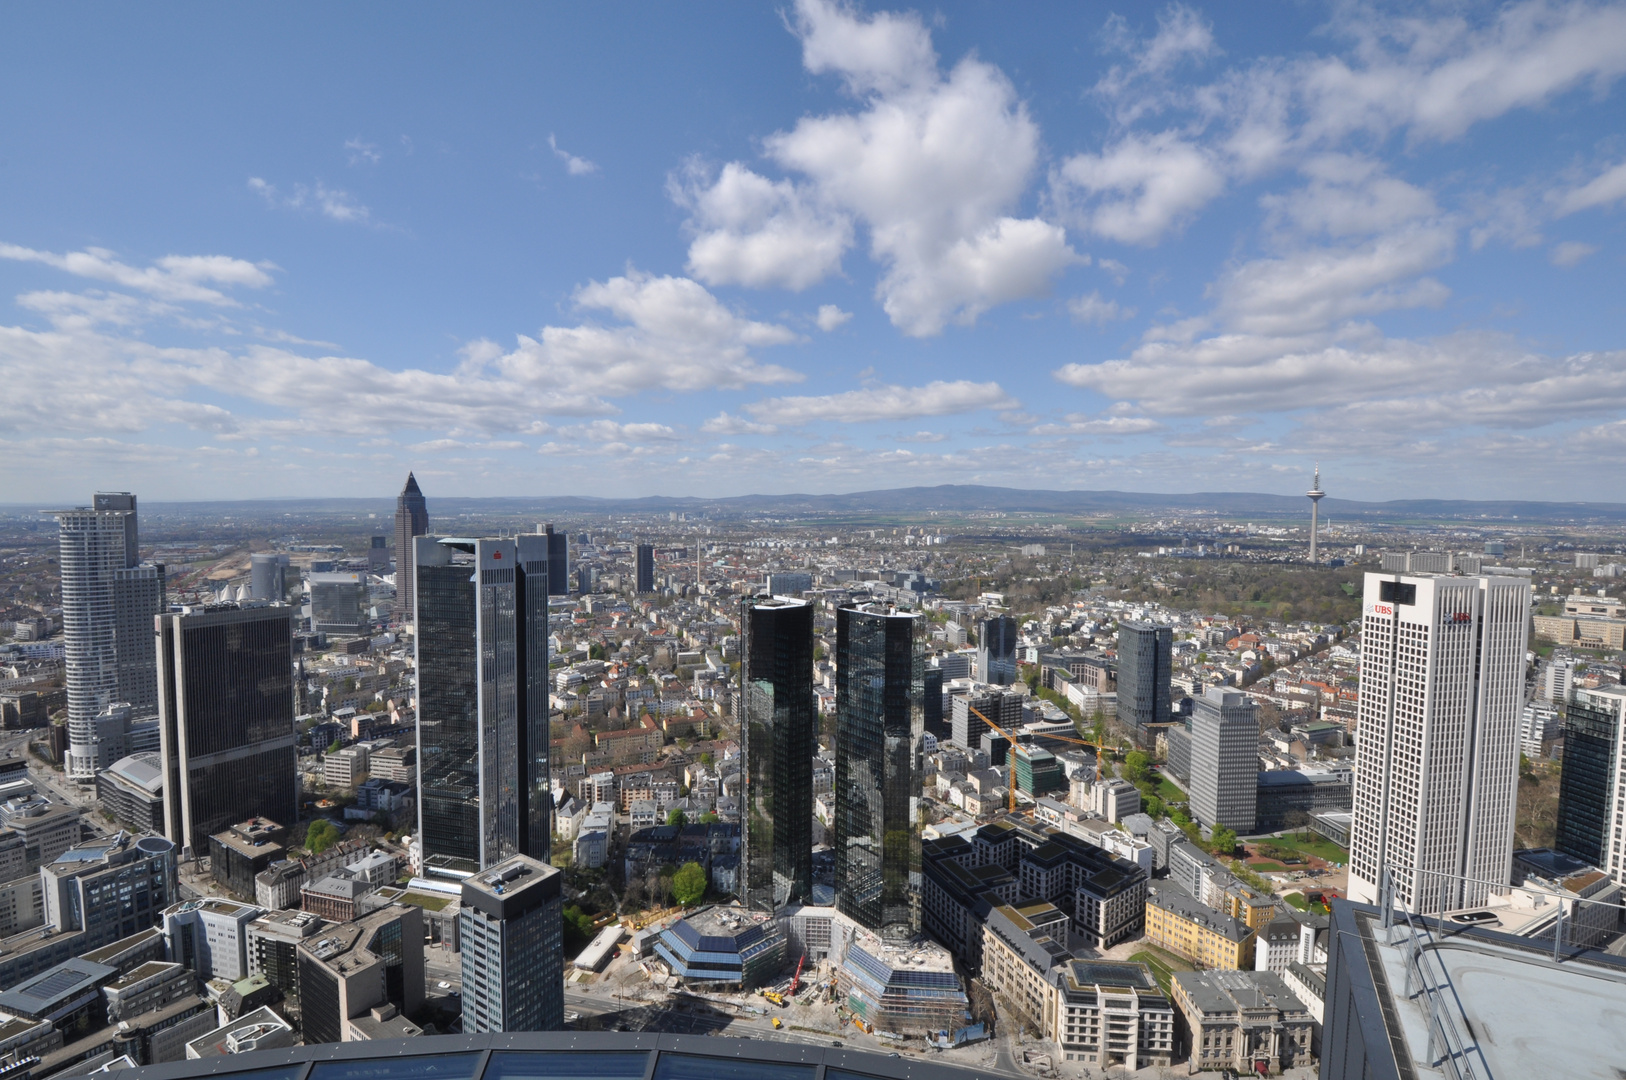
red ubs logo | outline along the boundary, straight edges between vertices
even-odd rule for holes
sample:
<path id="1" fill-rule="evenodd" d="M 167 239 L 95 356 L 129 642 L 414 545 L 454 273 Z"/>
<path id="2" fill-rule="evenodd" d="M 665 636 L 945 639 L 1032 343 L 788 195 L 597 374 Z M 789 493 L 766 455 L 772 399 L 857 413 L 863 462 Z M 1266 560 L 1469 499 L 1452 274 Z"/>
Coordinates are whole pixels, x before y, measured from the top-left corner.
<path id="1" fill-rule="evenodd" d="M 1471 617 L 1470 613 L 1462 612 L 1453 613 L 1452 619 L 1453 623 L 1467 623 L 1471 621 Z"/>
<path id="2" fill-rule="evenodd" d="M 1394 610 L 1392 605 L 1379 603 L 1373 605 L 1371 610 L 1373 614 L 1382 615 L 1392 615 Z"/>

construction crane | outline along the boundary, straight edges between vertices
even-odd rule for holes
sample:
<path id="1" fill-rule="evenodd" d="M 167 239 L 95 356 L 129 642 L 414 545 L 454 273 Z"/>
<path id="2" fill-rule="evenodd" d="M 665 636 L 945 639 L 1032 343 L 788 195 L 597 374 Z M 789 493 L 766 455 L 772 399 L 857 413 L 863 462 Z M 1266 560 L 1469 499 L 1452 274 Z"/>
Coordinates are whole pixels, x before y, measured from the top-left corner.
<path id="1" fill-rule="evenodd" d="M 1081 739 L 1046 733 L 1039 737 L 1090 747 L 1096 752 L 1097 777 L 1101 775 L 1102 762 L 1101 757 L 1101 745 Z M 978 709 L 967 702 L 967 710 L 982 720 L 988 727 L 1007 740 L 1013 753 L 1017 740 Z M 1016 788 L 1014 762 L 1008 755 L 1009 767 L 1008 798 L 1008 812 L 1014 814 L 1016 809 Z"/>
<path id="2" fill-rule="evenodd" d="M 800 976 L 802 972 L 806 957 L 805 951 L 799 958 L 795 973 L 791 984 L 788 991 L 788 996 L 794 997 L 799 987 Z"/>

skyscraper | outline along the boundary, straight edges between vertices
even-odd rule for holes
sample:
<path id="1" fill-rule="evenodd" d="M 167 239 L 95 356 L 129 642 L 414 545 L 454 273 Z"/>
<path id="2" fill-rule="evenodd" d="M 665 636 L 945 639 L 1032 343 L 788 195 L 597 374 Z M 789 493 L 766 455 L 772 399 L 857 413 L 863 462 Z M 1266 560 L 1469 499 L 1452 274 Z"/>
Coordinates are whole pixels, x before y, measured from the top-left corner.
<path id="1" fill-rule="evenodd" d="M 561 871 L 537 859 L 517 855 L 463 881 L 459 924 L 462 964 L 462 1017 L 464 1034 L 561 1030 L 564 1023 Z"/>
<path id="2" fill-rule="evenodd" d="M 1190 748 L 1190 805 L 1194 818 L 1205 826 L 1224 826 L 1243 836 L 1254 831 L 1257 804 L 1259 732 L 1256 707 L 1248 695 L 1218 686 L 1209 688 L 1195 702 L 1189 730 Z"/>
<path id="3" fill-rule="evenodd" d="M 160 745 L 167 837 L 183 849 L 183 859 L 209 852 L 208 836 L 255 816 L 290 824 L 298 819 L 291 609 L 282 605 L 241 607 L 225 604 L 164 614 L 155 619 L 159 665 Z"/>
<path id="4" fill-rule="evenodd" d="M 398 623 L 411 624 L 415 614 L 415 590 L 413 552 L 413 538 L 427 533 L 429 524 L 426 501 L 413 474 L 409 472 L 407 480 L 398 497 L 395 520 L 396 599 L 394 610 Z"/>
<path id="5" fill-rule="evenodd" d="M 836 713 L 837 717 L 833 835 L 836 907 L 845 915 L 888 938 L 907 939 L 919 931 L 921 878 L 921 760 L 924 732 L 924 620 L 918 615 L 872 607 L 837 611 Z"/>
<path id="6" fill-rule="evenodd" d="M 983 682 L 1000 685 L 1008 685 L 1016 681 L 1018 671 L 1016 653 L 1019 625 L 1013 617 L 1001 615 L 981 620 L 978 629 L 978 677 Z"/>
<path id="7" fill-rule="evenodd" d="M 1614 822 L 1626 809 L 1626 755 L 1622 753 L 1626 735 L 1626 687 L 1615 685 L 1595 689 L 1577 688 L 1567 706 L 1564 725 L 1564 749 L 1554 847 L 1561 851 L 1610 873 L 1618 881 L 1626 866 L 1622 850 L 1622 827 Z"/>
<path id="8" fill-rule="evenodd" d="M 551 855 L 551 803 L 548 752 L 547 536 L 523 533 L 512 539 L 415 538 L 413 547 L 418 596 L 415 638 L 418 694 L 419 832 L 426 869 L 471 872 L 522 853 L 545 862 Z"/>
<path id="9" fill-rule="evenodd" d="M 539 531 L 548 536 L 548 562 L 549 566 L 548 591 L 550 595 L 564 596 L 570 592 L 569 581 L 568 534 L 562 531 L 556 533 L 553 524 L 547 524 L 539 527 Z"/>
<path id="10" fill-rule="evenodd" d="M 1138 743 L 1148 746 L 1154 736 L 1148 725 L 1170 722 L 1171 717 L 1172 631 L 1171 627 L 1125 621 L 1120 623 L 1118 633 L 1117 718 L 1132 728 Z"/>
<path id="11" fill-rule="evenodd" d="M 813 659 L 813 608 L 807 601 L 782 598 L 746 597 L 741 605 L 742 674 L 740 733 L 744 762 L 742 854 L 742 892 L 747 909 L 771 912 L 811 896 L 812 803 L 812 765 L 817 727 L 812 681 Z"/>
<path id="12" fill-rule="evenodd" d="M 645 593 L 654 591 L 654 546 L 649 544 L 639 544 L 636 548 L 636 592 Z"/>
<path id="13" fill-rule="evenodd" d="M 1364 586 L 1357 756 L 1348 896 L 1355 901 L 1377 903 L 1385 871 L 1392 885 L 1394 906 L 1426 914 L 1483 902 L 1490 883 L 1506 883 L 1510 876 L 1518 779 L 1519 735 L 1531 592 L 1527 577 L 1451 576 L 1367 573 Z"/>
<path id="14" fill-rule="evenodd" d="M 95 718 L 112 704 L 129 703 L 132 719 L 147 719 L 156 713 L 156 678 L 150 619 L 163 609 L 165 596 L 163 567 L 140 564 L 136 497 L 129 493 L 95 493 L 92 506 L 50 512 L 60 524 L 59 549 L 69 735 L 66 770 L 70 778 L 83 783 L 93 783 L 97 769 L 112 763 L 98 760 Z"/>
<path id="15" fill-rule="evenodd" d="M 286 600 L 286 571 L 291 561 L 286 554 L 270 553 L 253 553 L 250 558 L 251 569 L 250 594 L 252 600 L 282 603 Z"/>

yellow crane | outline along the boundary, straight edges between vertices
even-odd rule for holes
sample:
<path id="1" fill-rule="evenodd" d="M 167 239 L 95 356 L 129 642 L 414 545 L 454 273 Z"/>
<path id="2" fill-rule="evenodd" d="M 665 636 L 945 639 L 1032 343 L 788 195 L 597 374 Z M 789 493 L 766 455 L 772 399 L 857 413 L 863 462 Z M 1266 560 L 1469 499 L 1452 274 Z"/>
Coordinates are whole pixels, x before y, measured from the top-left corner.
<path id="1" fill-rule="evenodd" d="M 1016 788 L 1014 762 L 1010 756 L 1017 743 L 1016 739 L 974 706 L 967 704 L 968 710 L 983 721 L 988 727 L 1007 740 L 1010 745 L 1008 756 L 1009 769 L 1008 796 L 1008 812 L 1014 813 L 1016 808 Z M 1101 757 L 1102 749 L 1099 744 L 1078 738 L 1049 734 L 1047 733 L 1039 737 L 1089 747 L 1096 752 L 1097 777 L 1101 775 L 1102 762 Z"/>

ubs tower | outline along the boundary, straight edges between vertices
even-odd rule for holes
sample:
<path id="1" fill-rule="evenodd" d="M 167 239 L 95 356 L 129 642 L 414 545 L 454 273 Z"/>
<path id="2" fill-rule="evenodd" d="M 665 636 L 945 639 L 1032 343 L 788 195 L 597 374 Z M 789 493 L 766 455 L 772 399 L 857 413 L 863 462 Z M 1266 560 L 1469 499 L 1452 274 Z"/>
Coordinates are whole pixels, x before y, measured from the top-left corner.
<path id="1" fill-rule="evenodd" d="M 919 824 L 924 713 L 924 626 L 920 615 L 862 608 L 837 611 L 836 741 L 834 840 L 836 908 L 883 938 L 908 939 L 920 928 L 921 846 Z"/>
<path id="2" fill-rule="evenodd" d="M 419 536 L 413 542 L 416 613 L 415 640 L 418 690 L 419 834 L 426 871 L 465 875 L 522 854 L 546 863 L 551 855 L 551 804 L 548 754 L 547 535 L 525 534 L 509 539 L 466 539 Z"/>
<path id="3" fill-rule="evenodd" d="M 744 761 L 743 893 L 747 909 L 772 913 L 791 903 L 811 899 L 811 863 L 813 802 L 812 769 L 817 723 L 812 682 L 813 658 L 813 608 L 805 601 L 781 597 L 749 597 L 742 601 L 742 681 L 740 731 Z"/>

